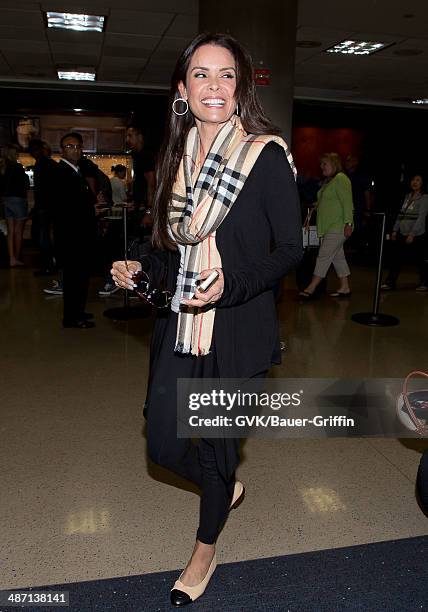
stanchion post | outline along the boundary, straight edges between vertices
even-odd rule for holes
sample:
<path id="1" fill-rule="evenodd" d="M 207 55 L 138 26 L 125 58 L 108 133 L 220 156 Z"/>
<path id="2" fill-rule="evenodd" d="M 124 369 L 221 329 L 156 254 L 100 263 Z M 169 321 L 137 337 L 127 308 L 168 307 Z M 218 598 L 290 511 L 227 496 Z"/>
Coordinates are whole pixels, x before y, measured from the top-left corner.
<path id="1" fill-rule="evenodd" d="M 384 213 L 375 213 L 375 215 L 382 216 L 382 229 L 380 237 L 379 253 L 377 271 L 375 290 L 373 302 L 373 313 L 378 315 L 380 300 L 380 290 L 382 277 L 382 273 L 383 255 L 385 234 L 386 214 Z"/>
<path id="2" fill-rule="evenodd" d="M 123 219 L 124 241 L 124 261 L 127 261 L 128 259 L 127 253 L 128 249 L 127 225 L 127 207 L 126 204 L 123 208 Z M 124 308 L 129 308 L 129 296 L 128 289 L 124 289 Z"/>
<path id="3" fill-rule="evenodd" d="M 147 318 L 151 313 L 151 307 L 141 305 L 130 307 L 129 293 L 128 289 L 124 289 L 124 293 L 123 306 L 112 308 L 105 310 L 103 314 L 108 318 L 115 320 L 126 320 L 138 318 Z M 126 204 L 123 208 L 123 213 L 124 251 L 123 253 L 124 261 L 128 261 L 128 230 L 127 207 Z"/>
<path id="4" fill-rule="evenodd" d="M 395 326 L 399 324 L 399 319 L 391 315 L 379 313 L 380 294 L 382 273 L 383 254 L 385 234 L 385 228 L 386 214 L 382 212 L 374 214 L 382 217 L 382 227 L 379 244 L 379 253 L 377 271 L 375 288 L 373 300 L 373 308 L 372 312 L 355 313 L 351 317 L 352 320 L 357 323 L 377 327 L 382 327 Z"/>

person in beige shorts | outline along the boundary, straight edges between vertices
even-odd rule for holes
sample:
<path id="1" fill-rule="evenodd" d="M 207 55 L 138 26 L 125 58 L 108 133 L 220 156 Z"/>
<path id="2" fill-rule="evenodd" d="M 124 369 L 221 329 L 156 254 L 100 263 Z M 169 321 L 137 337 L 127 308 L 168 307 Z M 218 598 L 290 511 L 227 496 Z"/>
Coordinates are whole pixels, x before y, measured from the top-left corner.
<path id="1" fill-rule="evenodd" d="M 321 169 L 325 179 L 317 195 L 317 232 L 320 239 L 320 247 L 311 283 L 298 295 L 306 300 L 313 299 L 315 291 L 320 282 L 325 278 L 331 265 L 333 265 L 339 280 L 339 288 L 329 296 L 341 298 L 350 296 L 351 292 L 349 284 L 350 270 L 346 260 L 343 247 L 346 240 L 351 236 L 353 229 L 353 212 L 352 189 L 350 180 L 342 171 L 342 165 L 339 155 L 335 153 L 326 153 L 321 158 Z"/>

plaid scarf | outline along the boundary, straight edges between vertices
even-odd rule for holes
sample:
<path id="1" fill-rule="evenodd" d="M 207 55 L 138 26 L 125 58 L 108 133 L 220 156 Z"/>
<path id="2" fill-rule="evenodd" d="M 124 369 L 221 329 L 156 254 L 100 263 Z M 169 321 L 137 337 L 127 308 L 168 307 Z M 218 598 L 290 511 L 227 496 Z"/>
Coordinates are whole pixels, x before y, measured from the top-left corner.
<path id="1" fill-rule="evenodd" d="M 291 154 L 286 144 L 280 137 L 269 135 L 255 135 L 246 133 L 238 116 L 234 115 L 217 134 L 215 139 L 199 173 L 197 163 L 200 145 L 198 131 L 195 126 L 190 129 L 174 186 L 168 214 L 171 232 L 176 242 L 185 246 L 183 281 L 181 298 L 190 299 L 195 290 L 195 284 L 202 270 L 222 267 L 221 257 L 216 245 L 216 231 L 232 207 L 264 146 L 271 141 L 278 143 L 284 149 L 291 167 L 296 176 L 296 172 Z M 211 345 L 215 314 L 215 308 L 212 304 L 202 308 L 181 307 L 178 320 L 175 352 L 208 355 Z"/>

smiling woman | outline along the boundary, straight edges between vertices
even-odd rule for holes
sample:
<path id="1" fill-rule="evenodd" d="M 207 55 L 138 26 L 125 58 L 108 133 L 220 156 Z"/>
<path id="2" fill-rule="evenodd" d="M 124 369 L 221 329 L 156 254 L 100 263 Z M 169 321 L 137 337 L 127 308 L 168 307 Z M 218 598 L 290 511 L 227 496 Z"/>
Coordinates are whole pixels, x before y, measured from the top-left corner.
<path id="1" fill-rule="evenodd" d="M 271 365 L 281 360 L 275 304 L 272 289 L 282 276 L 296 266 L 302 256 L 300 210 L 294 178 L 294 165 L 286 143 L 277 135 L 279 131 L 266 117 L 257 100 L 250 56 L 235 39 L 223 34 L 202 34 L 192 41 L 179 59 L 173 77 L 165 140 L 159 157 L 153 231 L 155 250 L 137 262 L 114 262 L 112 276 L 119 286 L 134 289 L 135 274 L 144 269 L 154 287 L 162 283 L 173 295 L 170 313 L 161 312 L 157 318 L 151 346 L 150 374 L 145 408 L 148 454 L 152 461 L 195 483 L 201 490 L 200 520 L 195 547 L 191 559 L 171 590 L 171 602 L 177 606 L 187 605 L 202 595 L 216 567 L 215 545 L 230 510 L 243 501 L 244 487 L 236 478 L 235 471 L 239 463 L 239 440 L 223 437 L 201 438 L 197 446 L 189 439 L 177 438 L 177 381 L 181 378 L 263 378 Z M 197 281 L 210 277 L 215 270 L 217 279 L 204 291 Z M 215 406 L 211 416 L 216 419 Z"/>
<path id="2" fill-rule="evenodd" d="M 207 151 L 221 124 L 228 120 L 231 115 L 235 112 L 237 104 L 235 100 L 236 82 L 236 68 L 233 56 L 227 49 L 212 45 L 203 45 L 197 49 L 192 57 L 186 76 L 187 87 L 183 82 L 178 83 L 181 97 L 188 102 L 190 109 L 194 116 L 201 138 L 202 152 Z"/>

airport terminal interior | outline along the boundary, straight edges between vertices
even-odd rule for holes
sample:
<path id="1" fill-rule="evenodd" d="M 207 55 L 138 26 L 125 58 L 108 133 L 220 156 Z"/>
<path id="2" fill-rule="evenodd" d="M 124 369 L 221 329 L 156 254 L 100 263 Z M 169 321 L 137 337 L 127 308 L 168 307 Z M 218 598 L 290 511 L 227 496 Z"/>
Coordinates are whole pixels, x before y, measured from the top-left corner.
<path id="1" fill-rule="evenodd" d="M 323 182 L 319 159 L 336 152 L 352 185 L 354 201 L 361 196 L 360 222 L 344 245 L 350 272 L 348 295 L 337 295 L 339 283 L 333 266 L 315 291 L 306 293 L 319 251 L 315 230 L 303 232 L 304 258 L 275 288 L 282 363 L 271 367 L 267 379 L 310 379 L 340 381 L 378 381 L 382 388 L 402 386 L 409 373 L 417 372 L 408 385 L 421 391 L 419 405 L 427 411 L 428 279 L 428 245 L 426 225 L 418 237 L 422 250 L 402 254 L 401 271 L 393 278 L 396 222 L 416 176 L 421 177 L 421 199 L 428 174 L 428 63 L 427 4 L 421 0 L 345 3 L 337 1 L 291 0 L 247 3 L 230 1 L 209 6 L 205 1 L 72 0 L 67 3 L 0 0 L 0 149 L 14 150 L 27 178 L 26 214 L 20 253 L 9 252 L 13 210 L 0 170 L 0 228 L 1 396 L 0 610 L 43 610 L 43 599 L 7 600 L 5 593 L 67 593 L 69 603 L 51 602 L 50 608 L 87 612 L 149 612 L 171 610 L 170 591 L 191 556 L 199 517 L 200 489 L 148 457 L 144 407 L 149 373 L 151 340 L 157 308 L 118 287 L 108 273 L 113 259 L 133 258 L 122 242 L 150 241 L 150 222 L 138 217 L 135 184 L 153 174 L 165 127 L 171 73 L 181 52 L 199 32 L 227 30 L 251 50 L 257 93 L 288 141 L 298 170 L 296 179 L 303 224 Z M 428 609 L 428 513 L 416 484 L 419 464 L 428 451 L 428 429 L 406 429 L 394 412 L 393 427 L 379 425 L 362 433 L 301 432 L 242 439 L 237 477 L 245 484 L 245 499 L 229 515 L 216 544 L 217 567 L 203 595 L 186 607 L 205 611 L 352 612 L 414 612 Z M 55 230 L 48 228 L 51 252 L 40 239 L 38 175 L 32 140 L 48 146 L 52 164 L 64 156 L 64 135 L 77 132 L 83 136 L 83 156 L 109 178 L 121 176 L 125 200 L 120 205 L 97 192 L 97 232 L 91 262 L 85 320 L 64 321 L 63 280 L 55 252 Z M 104 16 L 104 23 L 69 30 L 48 17 L 61 14 Z M 363 54 L 330 50 L 343 41 L 369 42 L 373 47 Z M 130 131 L 137 134 L 141 127 L 147 166 L 139 166 Z M 80 72 L 76 80 L 60 80 L 61 69 Z M 248 346 L 258 330 L 248 328 Z M 93 68 L 95 81 L 81 76 Z M 364 322 L 354 320 L 358 313 L 368 313 Z M 74 211 L 68 221 L 77 227 Z"/>

